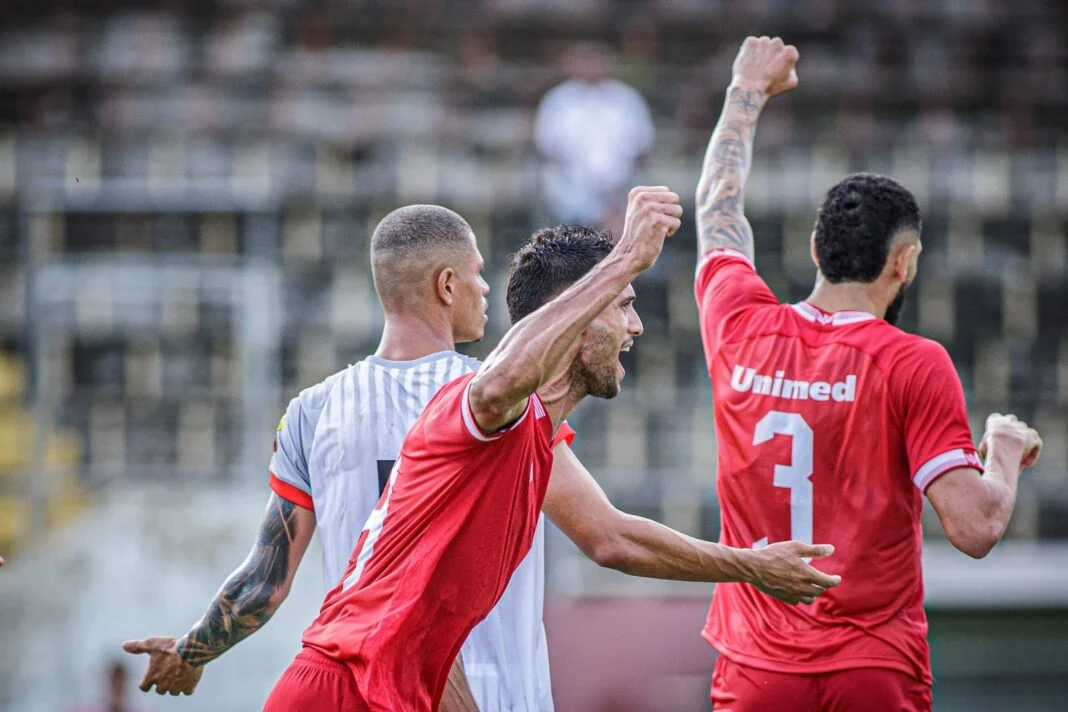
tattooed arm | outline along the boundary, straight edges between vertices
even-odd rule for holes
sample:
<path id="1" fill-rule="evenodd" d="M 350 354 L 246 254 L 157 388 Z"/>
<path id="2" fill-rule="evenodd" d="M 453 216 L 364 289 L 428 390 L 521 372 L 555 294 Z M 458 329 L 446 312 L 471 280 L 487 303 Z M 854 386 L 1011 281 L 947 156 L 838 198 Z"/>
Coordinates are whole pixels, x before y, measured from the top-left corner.
<path id="1" fill-rule="evenodd" d="M 793 88 L 798 84 L 794 68 L 798 55 L 796 48 L 784 45 L 781 39 L 755 38 L 749 37 L 745 41 L 734 63 L 732 83 L 728 89 L 724 107 L 707 149 L 696 196 L 696 208 L 699 258 L 710 250 L 725 247 L 740 251 L 750 259 L 754 258 L 753 232 L 744 214 L 744 186 L 750 170 L 756 124 L 763 106 L 770 97 Z"/>
<path id="2" fill-rule="evenodd" d="M 123 643 L 127 653 L 148 653 L 151 661 L 139 688 L 145 692 L 155 685 L 159 693 L 192 694 L 199 680 L 204 665 L 218 657 L 263 626 L 271 617 L 287 596 L 296 571 L 314 532 L 315 516 L 313 512 L 272 494 L 261 524 L 257 540 L 246 560 L 226 580 L 205 614 L 183 638 L 157 637 Z"/>
<path id="3" fill-rule="evenodd" d="M 202 619 L 179 641 L 178 652 L 183 659 L 193 665 L 202 665 L 214 659 L 263 626 L 271 617 L 287 596 L 298 565 L 310 541 L 315 525 L 314 513 L 272 494 L 256 543 L 246 560 L 225 582 Z"/>

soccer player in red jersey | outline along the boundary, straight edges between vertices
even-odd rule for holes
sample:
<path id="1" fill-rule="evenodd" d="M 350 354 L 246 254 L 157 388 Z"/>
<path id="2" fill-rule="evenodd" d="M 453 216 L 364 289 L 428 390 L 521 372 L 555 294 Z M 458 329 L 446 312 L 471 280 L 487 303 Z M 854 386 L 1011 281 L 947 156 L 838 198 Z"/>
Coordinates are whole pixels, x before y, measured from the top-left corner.
<path id="1" fill-rule="evenodd" d="M 531 544 L 551 470 L 553 431 L 585 394 L 609 398 L 617 393 L 622 372 L 617 353 L 632 339 L 632 280 L 654 263 L 666 237 L 678 228 L 682 211 L 677 195 L 664 188 L 636 188 L 631 192 L 623 235 L 613 252 L 546 305 L 515 324 L 477 372 L 448 383 L 430 401 L 409 432 L 379 504 L 369 518 L 340 584 L 327 595 L 320 615 L 304 633 L 304 649 L 285 672 L 267 700 L 265 711 L 368 710 L 375 712 L 422 712 L 436 709 L 453 659 L 471 628 L 489 612 Z M 595 320 L 600 322 L 595 334 L 585 333 Z"/>
<path id="2" fill-rule="evenodd" d="M 193 694 L 205 665 L 258 631 L 282 604 L 316 527 L 323 537 L 323 567 L 328 591 L 340 580 L 369 513 L 376 504 L 409 429 L 434 393 L 453 379 L 476 370 L 479 364 L 453 351 L 454 342 L 482 338 L 488 289 L 481 277 L 482 259 L 469 225 L 458 215 L 439 206 L 413 205 L 391 212 L 377 227 L 371 241 L 371 268 L 387 320 L 377 353 L 301 392 L 290 404 L 277 435 L 272 462 L 272 494 L 252 551 L 221 587 L 202 618 L 181 638 L 158 636 L 124 643 L 126 652 L 150 655 L 140 689 L 175 694 Z M 615 510 L 594 478 L 568 447 L 570 430 L 564 422 L 556 430 L 553 467 L 542 511 L 595 562 L 634 575 L 701 581 L 747 581 L 793 603 L 807 595 L 806 584 L 824 581 L 826 576 L 805 563 L 804 557 L 826 555 L 826 548 L 787 541 L 761 550 L 737 550 L 687 537 L 661 524 Z M 539 527 L 530 550 L 492 612 L 473 629 L 456 659 L 439 708 L 455 712 L 476 705 L 483 712 L 552 712 L 551 683 L 542 621 L 543 527 Z M 614 249 L 610 236 L 575 224 L 539 229 L 514 258 L 508 285 L 508 311 L 513 324 L 533 312 L 584 274 Z M 640 335 L 640 322 L 630 333 Z"/>
<path id="3" fill-rule="evenodd" d="M 913 195 L 891 179 L 867 174 L 850 175 L 830 189 L 820 209 L 810 246 L 818 277 L 812 295 L 800 304 L 781 305 L 754 269 L 753 231 L 743 213 L 743 191 L 750 165 L 756 120 L 769 97 L 796 87 L 797 50 L 778 39 L 750 37 L 737 54 L 723 112 L 710 141 L 696 197 L 699 260 L 695 279 L 702 335 L 714 396 L 715 424 L 719 447 L 717 483 L 722 513 L 721 544 L 758 547 L 783 539 L 829 541 L 837 549 L 817 566 L 842 578 L 842 584 L 811 604 L 792 607 L 743 585 L 717 585 L 703 635 L 719 652 L 710 694 L 716 710 L 739 712 L 774 710 L 930 710 L 933 702 L 921 568 L 923 494 L 931 501 L 951 543 L 968 555 L 981 558 L 1001 539 L 1012 513 L 1020 470 L 1036 461 L 1042 445 L 1037 433 L 1012 416 L 990 415 L 978 452 L 972 441 L 960 380 L 944 347 L 894 327 L 906 288 L 915 277 L 920 246 L 920 213 Z"/>

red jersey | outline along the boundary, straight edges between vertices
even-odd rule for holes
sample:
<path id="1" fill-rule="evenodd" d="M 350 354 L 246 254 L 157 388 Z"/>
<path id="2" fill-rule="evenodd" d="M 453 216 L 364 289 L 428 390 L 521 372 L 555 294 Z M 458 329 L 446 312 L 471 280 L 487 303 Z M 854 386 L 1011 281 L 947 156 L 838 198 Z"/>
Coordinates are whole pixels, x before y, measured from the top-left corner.
<path id="1" fill-rule="evenodd" d="M 792 607 L 743 584 L 717 585 L 703 635 L 725 657 L 737 663 L 781 672 L 820 673 L 859 667 L 887 667 L 931 683 L 921 566 L 923 490 L 941 474 L 958 467 L 982 468 L 971 438 L 961 383 L 943 346 L 903 331 L 862 311 L 827 314 L 807 303 L 781 305 L 743 254 L 720 249 L 700 263 L 695 281 L 702 335 L 713 391 L 718 452 L 717 490 L 721 508 L 721 543 L 736 547 L 757 547 L 784 540 L 834 544 L 835 555 L 812 563 L 823 572 L 842 575 L 841 584 L 816 599 L 815 604 Z"/>
<path id="2" fill-rule="evenodd" d="M 471 629 L 490 612 L 531 545 L 551 472 L 553 424 L 537 394 L 531 396 L 525 413 L 507 430 L 492 434 L 482 433 L 472 416 L 467 396 L 474 373 L 448 383 L 434 396 L 408 433 L 386 488 L 357 543 L 341 583 L 328 594 L 319 616 L 304 633 L 303 644 L 350 666 L 366 703 L 376 712 L 412 712 L 436 709 L 453 660 Z"/>

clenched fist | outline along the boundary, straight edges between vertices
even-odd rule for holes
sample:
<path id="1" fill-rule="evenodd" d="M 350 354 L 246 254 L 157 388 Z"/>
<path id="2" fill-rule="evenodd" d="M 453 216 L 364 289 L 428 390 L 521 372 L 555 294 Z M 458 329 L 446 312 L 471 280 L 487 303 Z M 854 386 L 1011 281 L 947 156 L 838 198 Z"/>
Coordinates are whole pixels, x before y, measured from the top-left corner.
<path id="1" fill-rule="evenodd" d="M 629 194 L 624 229 L 616 248 L 624 256 L 630 259 L 637 272 L 645 271 L 655 263 L 663 247 L 664 240 L 675 233 L 681 225 L 682 209 L 678 195 L 664 186 L 649 187 L 639 186 L 632 189 Z"/>
<path id="2" fill-rule="evenodd" d="M 769 97 L 796 88 L 798 81 L 795 66 L 799 56 L 797 49 L 791 45 L 787 45 L 778 37 L 772 39 L 765 36 L 760 38 L 752 37 L 746 38 L 733 64 L 733 84 L 755 88 L 765 92 Z"/>
<path id="3" fill-rule="evenodd" d="M 992 413 L 986 420 L 986 429 L 979 447 L 979 454 L 985 460 L 992 450 L 1006 449 L 1012 459 L 1019 458 L 1020 467 L 1031 467 L 1039 460 L 1043 443 L 1037 431 L 1011 414 Z"/>

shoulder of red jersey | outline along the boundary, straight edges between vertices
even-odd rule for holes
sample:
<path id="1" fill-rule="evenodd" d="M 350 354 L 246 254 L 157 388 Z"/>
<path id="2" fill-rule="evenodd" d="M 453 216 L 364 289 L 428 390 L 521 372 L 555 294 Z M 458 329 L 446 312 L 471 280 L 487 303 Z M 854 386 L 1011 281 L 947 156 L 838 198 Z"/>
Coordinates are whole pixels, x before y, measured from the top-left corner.
<path id="1" fill-rule="evenodd" d="M 947 350 L 941 343 L 920 335 L 903 331 L 879 318 L 878 323 L 878 346 L 884 358 L 899 368 L 905 364 L 913 364 L 951 361 Z"/>
<path id="2" fill-rule="evenodd" d="M 706 253 L 700 258 L 695 276 L 695 292 L 706 359 L 710 359 L 727 342 L 739 336 L 739 330 L 746 327 L 747 317 L 758 312 L 762 313 L 769 307 L 781 307 L 777 298 L 756 271 L 750 258 L 744 253 L 726 248 L 719 248 Z"/>
<path id="3" fill-rule="evenodd" d="M 838 326 L 853 324 L 863 324 L 863 330 L 850 333 L 846 340 L 868 352 L 889 374 L 910 364 L 948 361 L 949 357 L 945 347 L 938 342 L 914 333 L 907 332 L 879 318 L 860 312 L 839 312 L 829 316 L 805 302 L 789 305 L 801 317 L 811 321 Z"/>
<path id="4" fill-rule="evenodd" d="M 743 252 L 729 248 L 724 247 L 710 250 L 699 257 L 695 271 L 695 278 L 699 284 L 703 277 L 708 278 L 706 273 L 730 264 L 743 265 L 755 272 L 755 266 L 752 260 Z"/>
<path id="5" fill-rule="evenodd" d="M 470 373 L 456 379 L 445 386 L 426 408 L 433 418 L 447 417 L 449 413 L 459 416 L 464 432 L 475 442 L 488 443 L 499 440 L 509 433 L 518 429 L 529 421 L 539 423 L 544 420 L 552 426 L 544 404 L 536 393 L 532 393 L 523 412 L 511 425 L 494 432 L 486 432 L 476 422 L 470 403 L 470 390 L 477 373 Z M 575 437 L 572 430 L 569 438 Z"/>
<path id="6" fill-rule="evenodd" d="M 533 409 L 537 417 L 544 417 L 545 413 L 544 407 L 537 395 L 533 394 L 528 398 L 526 407 L 521 415 L 511 425 L 494 432 L 486 432 L 479 426 L 474 417 L 470 404 L 470 390 L 474 377 L 473 373 L 465 385 L 461 401 L 462 416 L 465 427 L 468 433 L 477 440 L 484 442 L 490 442 L 501 438 L 508 432 L 517 428 L 523 424 L 529 416 Z"/>

